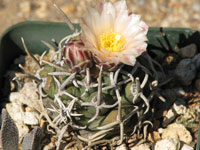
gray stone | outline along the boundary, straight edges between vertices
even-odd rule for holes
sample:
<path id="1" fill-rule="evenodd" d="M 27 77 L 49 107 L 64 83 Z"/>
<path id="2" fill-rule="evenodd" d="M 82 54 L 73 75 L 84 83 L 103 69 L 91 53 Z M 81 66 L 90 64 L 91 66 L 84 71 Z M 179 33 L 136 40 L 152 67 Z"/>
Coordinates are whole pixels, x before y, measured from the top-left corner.
<path id="1" fill-rule="evenodd" d="M 177 96 L 177 95 L 174 89 L 165 89 L 161 91 L 161 95 L 164 96 L 168 104 L 170 105 L 176 100 Z"/>
<path id="2" fill-rule="evenodd" d="M 196 74 L 196 67 L 194 63 L 193 64 L 192 59 L 191 59 L 187 58 L 189 59 L 184 59 L 180 61 L 176 68 L 175 73 L 177 80 L 179 80 L 182 85 L 186 86 L 190 85 L 193 79 L 195 78 Z"/>
<path id="3" fill-rule="evenodd" d="M 41 149 L 40 144 L 42 137 L 42 128 L 38 127 L 35 128 L 29 133 L 25 136 L 24 137 L 22 144 L 22 149 L 25 150 L 31 149 L 32 150 L 37 150 Z"/>
<path id="4" fill-rule="evenodd" d="M 196 54 L 198 55 L 195 55 L 193 59 L 192 60 L 192 61 L 195 65 L 197 70 L 199 70 L 200 72 L 200 53 Z"/>
<path id="5" fill-rule="evenodd" d="M 191 44 L 189 45 L 188 45 L 180 49 L 180 56 L 184 58 L 192 58 L 197 52 L 197 48 L 196 44 Z"/>
<path id="6" fill-rule="evenodd" d="M 7 109 L 2 109 L 2 113 L 1 115 L 2 121 L 0 133 L 0 148 L 3 150 L 18 150 L 18 139 L 19 133 L 17 127 L 12 118 L 11 118 L 6 110 Z"/>

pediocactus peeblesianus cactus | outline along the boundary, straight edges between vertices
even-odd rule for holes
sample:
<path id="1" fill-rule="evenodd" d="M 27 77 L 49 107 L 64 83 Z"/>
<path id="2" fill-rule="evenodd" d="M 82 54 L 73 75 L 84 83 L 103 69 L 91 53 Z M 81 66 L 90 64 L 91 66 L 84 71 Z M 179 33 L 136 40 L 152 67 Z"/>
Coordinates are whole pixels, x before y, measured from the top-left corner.
<path id="1" fill-rule="evenodd" d="M 78 139 L 85 142 L 90 146 L 98 142 L 104 138 L 112 138 L 119 134 L 119 144 L 124 140 L 125 133 L 138 131 L 149 122 L 147 116 L 150 111 L 151 101 L 154 97 L 158 95 L 155 90 L 158 83 L 158 75 L 154 67 L 154 62 L 147 53 L 142 53 L 146 51 L 147 43 L 147 35 L 148 26 L 142 21 L 140 21 L 140 15 L 130 14 L 127 8 L 125 0 L 122 0 L 113 4 L 109 2 L 101 2 L 97 9 L 90 8 L 88 16 L 84 17 L 81 22 L 82 33 L 76 30 L 73 34 L 66 37 L 58 44 L 58 51 L 54 53 L 48 61 L 43 60 L 45 53 L 41 56 L 39 61 L 32 56 L 40 68 L 32 78 L 38 82 L 38 92 L 41 97 L 49 96 L 54 102 L 52 106 L 44 109 L 51 111 L 55 114 L 47 119 L 51 127 L 53 127 L 61 140 L 64 135 L 64 133 L 70 126 L 76 134 Z M 77 38 L 78 36 L 78 40 L 73 40 Z"/>

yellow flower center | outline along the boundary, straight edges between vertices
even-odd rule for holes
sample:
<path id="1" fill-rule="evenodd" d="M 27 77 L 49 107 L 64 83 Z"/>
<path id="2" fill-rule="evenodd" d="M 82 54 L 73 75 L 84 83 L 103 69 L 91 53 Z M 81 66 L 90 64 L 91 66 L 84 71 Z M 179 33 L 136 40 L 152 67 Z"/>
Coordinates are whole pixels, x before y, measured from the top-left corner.
<path id="1" fill-rule="evenodd" d="M 100 37 L 100 43 L 101 47 L 102 47 L 108 51 L 111 52 L 120 52 L 125 42 L 124 38 L 118 33 L 114 33 L 111 29 L 109 32 L 105 33 L 103 33 Z"/>

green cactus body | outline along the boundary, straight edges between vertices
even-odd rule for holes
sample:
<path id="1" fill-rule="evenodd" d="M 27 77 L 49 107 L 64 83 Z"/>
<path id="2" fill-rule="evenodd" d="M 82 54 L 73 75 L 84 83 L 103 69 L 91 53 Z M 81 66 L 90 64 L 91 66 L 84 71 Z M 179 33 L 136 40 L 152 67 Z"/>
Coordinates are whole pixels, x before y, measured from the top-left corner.
<path id="1" fill-rule="evenodd" d="M 77 99 L 77 100 L 73 107 L 72 112 L 76 114 L 83 114 L 80 116 L 72 117 L 73 124 L 80 126 L 86 126 L 88 130 L 99 131 L 98 127 L 107 125 L 116 121 L 118 114 L 118 99 L 116 95 L 116 88 L 119 88 L 121 99 L 122 111 L 121 109 L 122 118 L 126 118 L 127 115 L 130 115 L 131 111 L 133 111 L 135 107 L 135 104 L 133 104 L 134 93 L 136 89 L 135 81 L 131 81 L 127 75 L 120 73 L 117 78 L 118 83 L 114 83 L 120 86 L 112 86 L 111 76 L 117 72 L 103 72 L 101 76 L 101 82 L 102 87 L 101 88 L 100 99 L 99 104 L 94 104 L 97 102 L 98 88 L 98 83 L 99 77 L 94 76 L 92 72 L 90 72 L 90 79 L 92 84 L 97 85 L 93 87 L 89 87 L 86 91 L 87 86 L 86 85 L 87 75 L 85 74 L 76 73 L 72 79 L 63 87 L 62 91 L 66 92 L 72 96 L 64 94 L 59 95 L 59 97 L 65 106 L 66 108 L 73 99 Z M 42 78 L 46 78 L 47 80 L 44 90 L 48 96 L 54 99 L 54 95 L 59 94 L 59 86 L 56 84 L 55 77 L 61 86 L 65 81 L 69 79 L 71 74 L 63 76 L 63 75 L 53 77 L 52 75 L 49 75 L 49 73 L 59 71 L 51 66 L 46 65 L 43 70 L 40 74 Z M 140 100 L 139 96 L 136 100 L 138 107 L 141 107 L 141 109 L 145 109 L 146 107 L 142 107 L 143 101 Z M 77 82 L 78 86 L 75 86 L 73 82 Z M 102 103 L 106 107 L 99 107 Z M 98 106 L 99 110 L 96 110 Z M 95 116 L 96 114 L 96 118 L 92 118 Z M 94 70 L 97 72 L 99 70 Z"/>

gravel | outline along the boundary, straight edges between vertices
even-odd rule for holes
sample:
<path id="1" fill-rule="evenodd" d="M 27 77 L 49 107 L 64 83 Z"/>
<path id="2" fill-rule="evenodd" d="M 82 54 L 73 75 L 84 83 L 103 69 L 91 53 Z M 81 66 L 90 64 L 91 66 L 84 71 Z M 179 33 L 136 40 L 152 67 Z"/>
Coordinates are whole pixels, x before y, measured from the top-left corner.
<path id="1" fill-rule="evenodd" d="M 0 25 L 0 34 L 7 28 L 12 25 L 19 22 L 24 21 L 30 20 L 45 21 L 65 21 L 62 17 L 57 11 L 53 5 L 55 3 L 62 8 L 65 13 L 70 17 L 73 23 L 78 23 L 80 18 L 85 14 L 88 6 L 92 6 L 92 7 L 96 6 L 98 0 L 42 0 L 44 1 L 36 0 L 16 0 L 11 2 L 11 0 L 0 0 L 0 16 L 1 20 Z M 149 26 L 176 27 L 185 27 L 200 30 L 200 0 L 167 0 L 169 1 L 161 0 L 126 0 L 129 8 L 133 13 L 141 14 L 142 18 Z M 118 0 L 110 0 L 112 3 Z"/>

